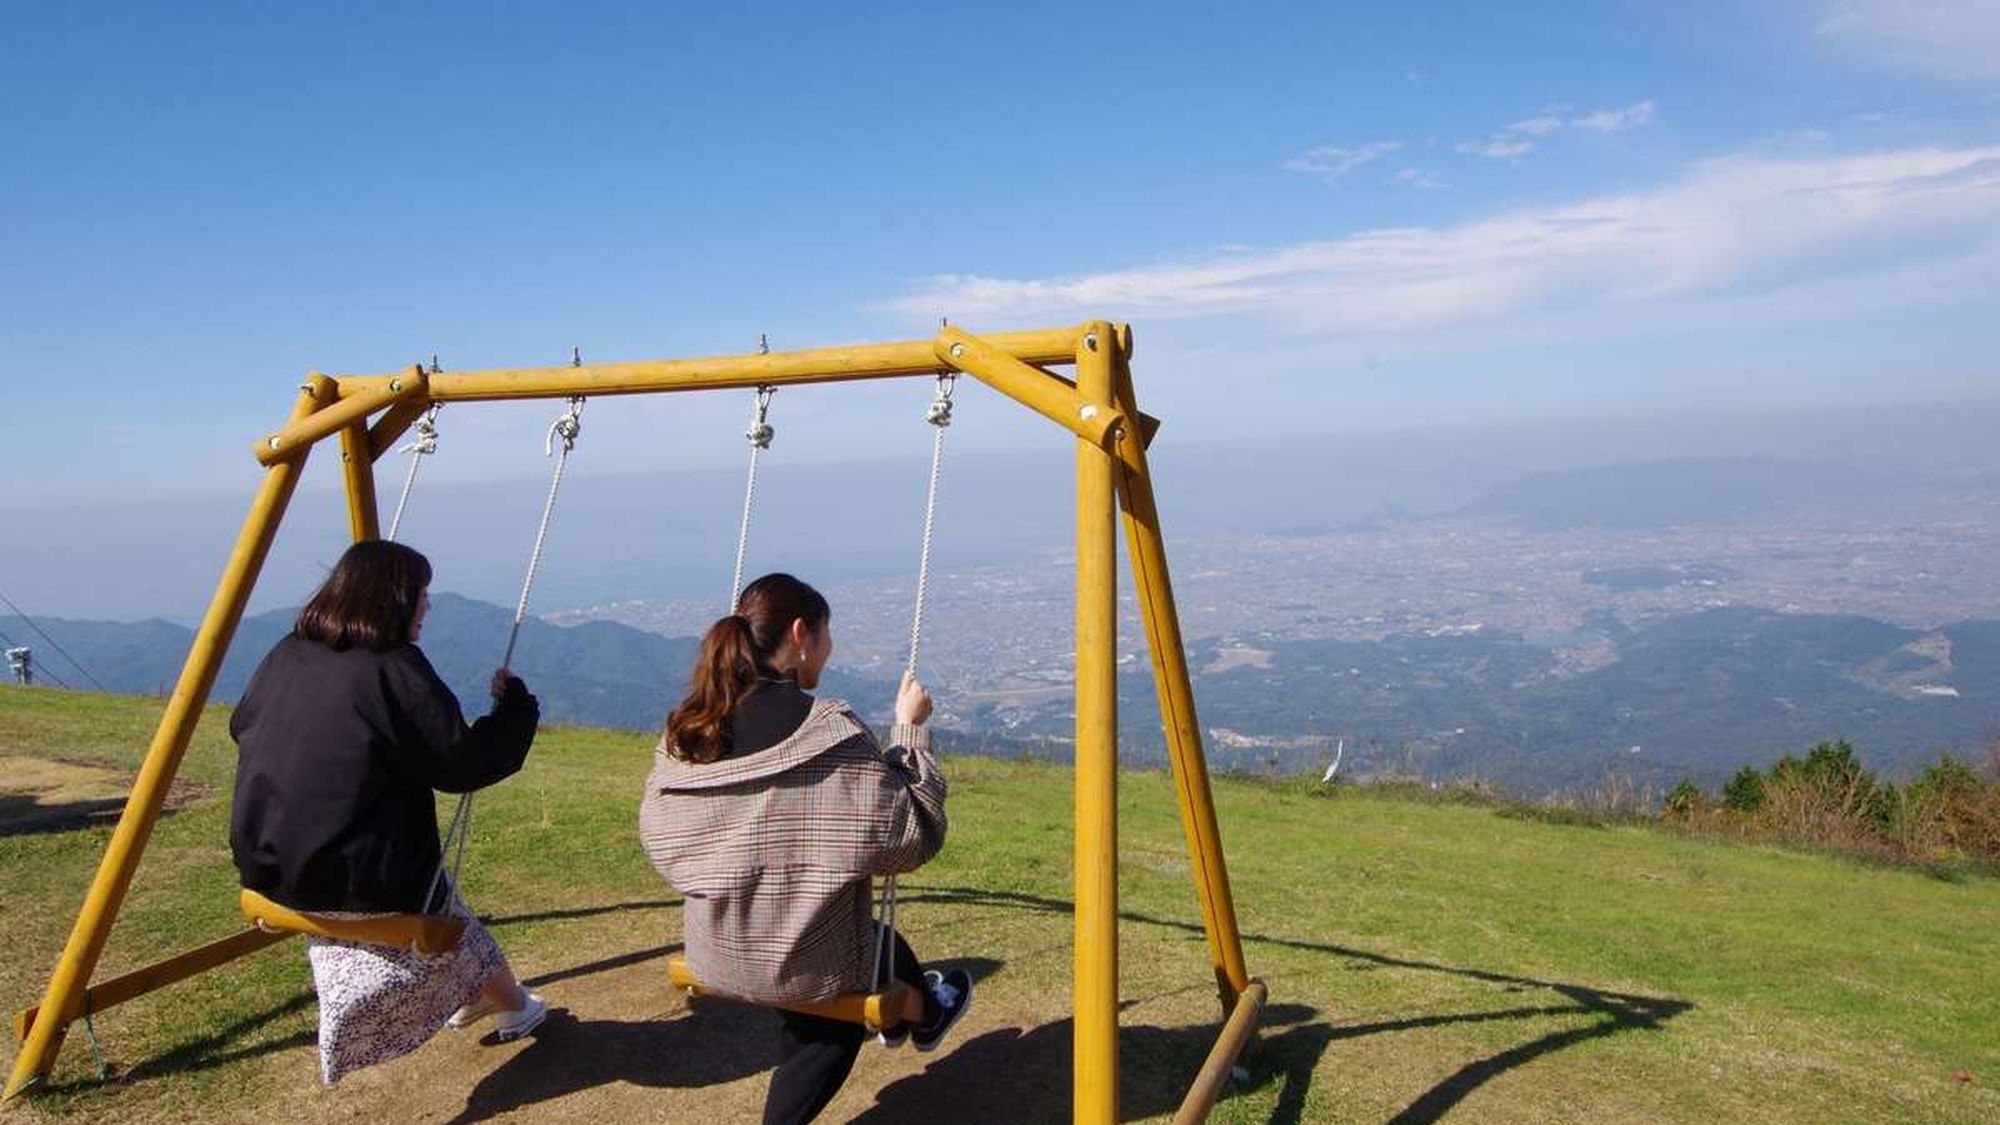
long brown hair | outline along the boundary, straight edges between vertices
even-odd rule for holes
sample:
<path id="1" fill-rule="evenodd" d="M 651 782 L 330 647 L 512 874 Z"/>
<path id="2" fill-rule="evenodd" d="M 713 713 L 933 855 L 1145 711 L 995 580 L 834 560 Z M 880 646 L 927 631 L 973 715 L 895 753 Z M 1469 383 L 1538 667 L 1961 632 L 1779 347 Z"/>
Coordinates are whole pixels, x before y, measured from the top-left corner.
<path id="1" fill-rule="evenodd" d="M 750 583 L 738 598 L 736 613 L 715 622 L 704 635 L 694 665 L 689 692 L 668 717 L 663 740 L 673 756 L 696 763 L 712 763 L 730 750 L 730 717 L 763 672 L 773 671 L 773 660 L 795 620 L 803 620 L 814 633 L 824 629 L 831 615 L 826 599 L 811 586 L 789 574 L 773 572 Z"/>
<path id="2" fill-rule="evenodd" d="M 353 543 L 339 559 L 324 582 L 300 611 L 292 635 L 322 643 L 338 651 L 357 647 L 382 653 L 410 642 L 411 626 L 423 593 L 432 579 L 432 567 L 423 554 L 407 546 L 384 539 Z"/>

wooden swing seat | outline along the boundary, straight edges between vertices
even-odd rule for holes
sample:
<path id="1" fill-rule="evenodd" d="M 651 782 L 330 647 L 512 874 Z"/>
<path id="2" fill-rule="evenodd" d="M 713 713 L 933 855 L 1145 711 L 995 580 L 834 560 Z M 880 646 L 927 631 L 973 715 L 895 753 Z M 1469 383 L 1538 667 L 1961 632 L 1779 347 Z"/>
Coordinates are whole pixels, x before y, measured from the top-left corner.
<path id="1" fill-rule="evenodd" d="M 872 1033 L 904 1023 L 921 1022 L 923 1010 L 922 998 L 917 989 L 904 982 L 896 981 L 887 990 L 877 993 L 853 993 L 810 1004 L 771 1005 L 791 1011 L 862 1025 Z M 668 976 L 671 984 L 689 994 L 742 1003 L 757 1003 L 705 988 L 694 977 L 683 956 L 675 954 L 668 958 Z"/>
<path id="2" fill-rule="evenodd" d="M 419 914 L 394 914 L 363 918 L 334 918 L 298 911 L 275 902 L 256 891 L 246 888 L 240 890 L 239 903 L 244 920 L 261 931 L 294 933 L 415 951 L 426 956 L 446 953 L 457 947 L 467 925 L 462 917 Z"/>

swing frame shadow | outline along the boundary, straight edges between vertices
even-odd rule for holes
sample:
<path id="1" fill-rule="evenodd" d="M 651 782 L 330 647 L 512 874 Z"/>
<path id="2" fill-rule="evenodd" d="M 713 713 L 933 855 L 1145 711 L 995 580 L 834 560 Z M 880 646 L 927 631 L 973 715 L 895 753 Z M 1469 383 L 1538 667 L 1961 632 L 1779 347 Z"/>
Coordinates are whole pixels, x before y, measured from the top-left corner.
<path id="1" fill-rule="evenodd" d="M 1158 693 L 1162 724 L 1220 1006 L 1223 1027 L 1174 1120 L 1202 1121 L 1226 1087 L 1230 1068 L 1254 1035 L 1268 993 L 1247 971 L 1208 776 L 1146 450 L 1159 423 L 1139 410 L 1131 376 L 1129 326 L 1098 320 L 1069 327 L 979 336 L 949 325 L 929 340 L 704 358 L 451 372 L 426 371 L 420 364 L 396 374 L 305 378 L 287 423 L 252 444 L 265 473 L 126 803 L 40 1004 L 15 1015 L 15 1033 L 25 1040 L 3 1094 L 11 1100 L 49 1075 L 71 1022 L 105 1006 L 107 983 L 88 984 L 312 446 L 337 433 L 352 537 L 358 542 L 381 535 L 373 466 L 433 403 L 589 397 L 961 374 L 970 375 L 1076 435 L 1077 498 L 1074 1009 L 1073 1120 L 1107 1125 L 1118 1119 L 1118 996 L 1116 595 L 1118 530 L 1122 524 Z M 220 950 L 260 948 L 268 942 L 225 939 L 119 977 L 121 1000 L 216 967 Z M 1049 369 L 1071 366 L 1073 380 Z"/>

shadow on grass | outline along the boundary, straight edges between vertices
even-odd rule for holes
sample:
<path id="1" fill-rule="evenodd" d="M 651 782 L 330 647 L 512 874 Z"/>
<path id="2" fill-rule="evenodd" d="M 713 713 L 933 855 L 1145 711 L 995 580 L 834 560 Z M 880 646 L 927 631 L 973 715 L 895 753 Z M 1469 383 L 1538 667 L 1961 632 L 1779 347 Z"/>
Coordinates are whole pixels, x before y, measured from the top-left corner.
<path id="1" fill-rule="evenodd" d="M 1604 990 L 1581 985 L 1394 957 L 1335 944 L 1244 933 L 1245 944 L 1274 946 L 1344 958 L 1367 968 L 1394 968 L 1440 973 L 1503 986 L 1506 991 L 1547 990 L 1568 1002 L 1436 1015 L 1366 1024 L 1336 1025 L 1316 1017 L 1319 1011 L 1302 1005 L 1273 1003 L 1265 1010 L 1251 1068 L 1253 1089 L 1279 1079 L 1285 1082 L 1270 1120 L 1276 1125 L 1296 1125 L 1305 1120 L 1305 1096 L 1326 1048 L 1335 1041 L 1438 1026 L 1559 1017 L 1595 1017 L 1589 1025 L 1552 1033 L 1471 1062 L 1427 1090 L 1389 1120 L 1397 1125 L 1435 1122 L 1483 1084 L 1509 1070 L 1580 1043 L 1629 1031 L 1660 1030 L 1666 1022 L 1693 1008 L 1689 1001 Z M 1173 1108 L 1212 1044 L 1214 1028 L 1174 1029 L 1126 1026 L 1120 1029 L 1121 1102 L 1127 1117 L 1164 1113 Z M 939 903 L 1000 906 L 1072 915 L 1071 901 L 1011 892 L 944 887 L 903 894 L 904 904 Z M 1050 1071 L 1012 1071 L 1007 1086 L 1066 1089 L 1070 1056 L 1067 1035 Z M 1121 910 L 1120 920 L 1201 935 L 1199 924 Z M 1176 1092 L 1164 1106 L 1134 1084 L 1135 1078 L 1157 1070 L 1164 1071 L 1157 1083 Z M 1068 1028 L 1068 1020 L 1014 1037 L 1045 1054 L 1036 1039 L 1050 1027 Z M 960 1115 L 952 1102 L 957 1120 L 1008 1120 L 1003 1103 L 992 1117 Z M 880 1122 L 924 1119 L 914 1111 L 908 1116 L 869 1118 Z M 1050 1119 L 1067 1116 L 1066 1097 Z M 953 1062 L 973 1043 L 950 1056 Z"/>
<path id="2" fill-rule="evenodd" d="M 51 804 L 41 803 L 34 794 L 0 793 L 0 837 L 54 833 L 96 826 L 108 826 L 116 822 L 126 803 L 126 795 L 79 799 Z M 163 814 L 174 810 L 163 808 Z"/>
<path id="3" fill-rule="evenodd" d="M 157 1058 L 144 1060 L 111 1079 L 109 1083 L 128 1084 L 174 1075 L 208 1071 L 240 1061 L 312 1044 L 317 1036 L 314 1030 L 301 1030 L 277 1039 L 232 1047 L 272 1022 L 306 1008 L 316 1001 L 309 987 L 260 1012 L 245 1017 L 216 1032 L 180 1046 Z M 656 958 L 662 958 L 681 948 L 677 942 L 563 968 L 524 979 L 521 983 L 532 988 L 622 968 Z M 579 913 L 599 913 L 657 905 L 653 903 L 635 903 Z M 88 1082 L 79 1084 L 80 1089 L 102 1083 Z M 662 973 L 661 989 L 668 988 Z"/>
<path id="4" fill-rule="evenodd" d="M 463 1125 L 518 1111 L 615 1082 L 651 1088 L 697 1088 L 740 1080 L 776 1067 L 779 1020 L 771 1009 L 722 1001 L 697 1000 L 677 1018 L 625 1021 L 576 1019 L 569 1011 L 553 1012 L 526 1048 L 480 1080 L 449 1125 Z M 932 962 L 935 966 L 964 968 L 976 977 L 992 975 L 1003 963 L 986 959 L 948 959 Z M 937 1103 L 932 1100 L 926 1120 L 937 1120 Z M 601 961 L 591 971 L 612 967 Z M 1016 1115 L 1012 1120 L 1040 1120 Z"/>
<path id="5" fill-rule="evenodd" d="M 1282 1082 L 1270 1119 L 1276 1125 L 1298 1125 L 1306 1119 L 1306 1097 L 1327 1047 L 1338 1041 L 1440 1026 L 1565 1017 L 1592 1018 L 1589 1024 L 1548 1034 L 1465 1064 L 1389 1119 L 1398 1125 L 1435 1122 L 1483 1085 L 1512 1069 L 1585 1042 L 1630 1031 L 1656 1030 L 1694 1006 L 1688 1002 L 1384 955 L 1341 945 L 1245 933 L 1244 942 L 1348 959 L 1358 969 L 1392 968 L 1439 973 L 1500 985 L 1507 992 L 1546 990 L 1565 1001 L 1359 1024 L 1335 1025 L 1310 1006 L 1275 1002 L 1266 1008 L 1251 1064 L 1251 1089 Z M 694 1088 L 747 1078 L 775 1066 L 776 1019 L 769 1011 L 746 1005 L 702 1002 L 678 1018 L 629 1021 L 580 1019 L 566 1011 L 554 1012 L 529 1046 L 478 1082 L 454 1122 L 478 1121 L 618 1081 L 656 1088 Z M 1063 1020 L 1027 1029 L 996 1029 L 949 1048 L 922 1073 L 890 1083 L 858 1120 L 880 1125 L 937 1120 L 943 1106 L 956 1122 L 1058 1120 L 1069 1116 L 1072 1023 Z M 1127 1119 L 1171 1113 L 1214 1042 L 1214 1026 L 1165 1028 L 1127 1025 L 1120 1028 L 1121 1106 Z M 306 991 L 203 1038 L 133 1067 L 119 1084 L 200 1071 L 312 1043 L 311 1031 L 235 1047 L 269 1023 L 308 1006 L 314 997 Z M 982 905 L 1064 915 L 1074 913 L 1069 900 L 973 888 L 941 887 L 906 891 L 902 904 Z M 534 988 L 662 958 L 680 947 L 674 942 L 554 970 L 523 981 Z M 672 907 L 679 902 L 670 898 L 488 919 L 494 925 Z M 1199 924 L 1124 911 L 1121 921 L 1201 934 Z M 941 961 L 988 977 L 1001 961 L 954 959 Z"/>
<path id="6" fill-rule="evenodd" d="M 314 994 L 308 989 L 262 1011 L 243 1018 L 213 1033 L 178 1047 L 159 1057 L 141 1061 L 109 1081 L 118 1084 L 133 1084 L 151 1079 L 214 1069 L 236 1062 L 312 1044 L 317 1036 L 313 1030 L 302 1030 L 274 1039 L 232 1047 L 274 1021 L 301 1011 L 314 1003 Z"/>

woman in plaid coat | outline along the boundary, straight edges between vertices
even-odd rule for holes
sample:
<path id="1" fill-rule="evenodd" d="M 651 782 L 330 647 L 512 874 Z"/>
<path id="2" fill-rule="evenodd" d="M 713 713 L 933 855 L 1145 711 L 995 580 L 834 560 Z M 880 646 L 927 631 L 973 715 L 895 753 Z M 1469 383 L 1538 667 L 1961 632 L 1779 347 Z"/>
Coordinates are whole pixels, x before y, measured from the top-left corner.
<path id="1" fill-rule="evenodd" d="M 669 716 L 640 809 L 641 840 L 654 866 L 682 894 L 685 955 L 692 973 L 710 989 L 771 1006 L 820 1001 L 874 987 L 877 928 L 871 913 L 873 877 L 915 870 L 937 852 L 944 842 L 946 783 L 929 745 L 930 696 L 907 675 L 899 691 L 889 745 L 884 748 L 844 701 L 809 696 L 833 648 L 829 606 L 815 589 L 788 574 L 770 574 L 745 587 L 734 614 L 717 621 L 702 640 L 688 694 Z M 830 1101 L 852 1067 L 866 1032 L 858 1025 L 780 1009 L 780 1061 L 765 1104 L 765 1123 L 810 1121 Z M 928 972 L 898 935 L 889 945 L 893 972 L 925 996 L 925 1018 L 918 1026 L 887 1029 L 881 1039 L 891 1047 L 909 1039 L 921 1050 L 932 1050 L 969 1003 L 971 981 L 964 971 Z"/>

